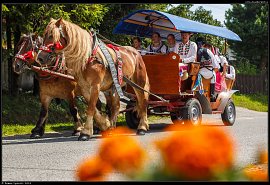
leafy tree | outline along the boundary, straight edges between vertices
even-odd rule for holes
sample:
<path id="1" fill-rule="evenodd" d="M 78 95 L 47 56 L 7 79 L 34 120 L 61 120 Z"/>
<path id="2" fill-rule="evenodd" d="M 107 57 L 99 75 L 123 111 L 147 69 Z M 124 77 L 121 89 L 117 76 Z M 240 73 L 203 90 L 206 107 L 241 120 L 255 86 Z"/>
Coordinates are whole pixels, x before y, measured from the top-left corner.
<path id="1" fill-rule="evenodd" d="M 192 19 L 193 12 L 190 9 L 192 8 L 193 4 L 181 4 L 175 7 L 170 8 L 168 11 L 168 13 L 176 15 L 184 18 L 191 19 Z"/>
<path id="2" fill-rule="evenodd" d="M 217 26 L 222 26 L 221 22 L 213 18 L 212 11 L 205 10 L 202 6 L 199 6 L 192 15 L 191 18 L 192 20 L 207 24 Z M 203 34 L 197 34 L 196 37 L 204 37 L 206 41 L 211 43 L 214 46 L 222 49 L 223 47 L 224 39 L 216 36 Z"/>
<path id="3" fill-rule="evenodd" d="M 268 11 L 269 7 L 268 4 L 258 3 L 246 4 L 233 4 L 231 9 L 227 10 L 225 16 L 226 20 L 225 25 L 231 30 L 235 32 L 239 35 L 242 40 L 242 42 L 229 41 L 230 46 L 236 56 L 237 61 L 243 58 L 247 60 L 252 64 L 256 65 L 258 69 L 263 70 L 267 69 L 268 63 Z"/>

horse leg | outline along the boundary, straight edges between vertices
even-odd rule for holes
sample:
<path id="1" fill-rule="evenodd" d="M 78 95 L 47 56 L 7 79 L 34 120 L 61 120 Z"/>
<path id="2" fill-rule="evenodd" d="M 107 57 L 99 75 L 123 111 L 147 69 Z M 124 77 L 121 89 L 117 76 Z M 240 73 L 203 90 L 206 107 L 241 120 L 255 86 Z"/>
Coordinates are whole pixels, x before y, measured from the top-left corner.
<path id="1" fill-rule="evenodd" d="M 88 105 L 87 110 L 87 118 L 84 127 L 81 131 L 81 133 L 79 137 L 78 136 L 78 140 L 82 141 L 86 141 L 90 139 L 90 138 L 93 134 L 93 119 L 96 109 L 96 104 L 99 96 L 100 86 L 98 85 L 94 85 L 90 87 L 90 93 L 86 93 L 86 91 L 82 91 L 82 92 L 84 96 L 87 100 Z M 89 98 L 86 98 L 87 97 Z"/>
<path id="2" fill-rule="evenodd" d="M 149 94 L 145 92 L 140 91 L 139 89 L 133 88 L 137 97 L 136 110 L 138 114 L 138 116 L 140 120 L 137 130 L 137 135 L 145 135 L 145 132 L 150 129 L 149 128 L 147 115 L 147 111 L 148 103 L 147 103 L 149 96 Z M 134 75 L 134 81 L 140 86 L 149 91 L 150 87 L 149 80 L 147 74 L 142 58 L 138 55 L 137 58 L 138 63 L 137 64 L 137 70 Z"/>
<path id="3" fill-rule="evenodd" d="M 47 121 L 48 117 L 48 108 L 51 102 L 52 98 L 53 97 L 46 96 L 41 94 L 40 96 L 41 104 L 42 104 L 40 113 L 38 122 L 37 123 L 35 127 L 35 128 L 32 129 L 30 138 L 39 138 L 43 136 L 45 131 L 45 125 Z"/>
<path id="4" fill-rule="evenodd" d="M 111 109 L 112 105 L 111 94 L 111 90 L 106 90 L 108 91 L 104 92 L 104 94 L 106 101 L 106 109 L 105 107 L 106 111 L 106 113 L 110 118 L 111 116 Z"/>
<path id="5" fill-rule="evenodd" d="M 106 130 L 111 126 L 110 123 L 110 122 L 107 115 L 106 116 L 102 115 L 98 109 L 96 107 L 95 109 L 94 118 L 96 125 L 101 131 L 105 131 Z"/>
<path id="6" fill-rule="evenodd" d="M 78 113 L 78 109 L 76 105 L 75 104 L 75 100 L 74 98 L 76 97 L 74 97 L 70 99 L 69 102 L 69 106 L 70 112 L 74 119 L 74 130 L 72 134 L 74 136 L 79 136 L 80 134 L 81 129 L 82 131 L 83 125 L 81 119 Z"/>
<path id="7" fill-rule="evenodd" d="M 145 133 L 148 129 L 149 131 L 149 127 L 147 115 L 147 106 L 148 94 L 142 92 L 137 89 L 134 88 L 135 93 L 137 97 L 136 110 L 138 114 L 138 116 L 140 120 L 137 130 L 137 135 L 145 135 Z"/>
<path id="8" fill-rule="evenodd" d="M 109 119 L 110 117 L 111 127 L 112 129 L 117 127 L 116 126 L 117 118 L 119 113 L 120 107 L 120 98 L 118 94 L 116 93 L 118 92 L 114 92 L 114 95 L 112 91 L 110 91 L 110 96 L 108 97 L 108 101 L 110 101 L 109 107 L 108 107 L 110 112 Z"/>

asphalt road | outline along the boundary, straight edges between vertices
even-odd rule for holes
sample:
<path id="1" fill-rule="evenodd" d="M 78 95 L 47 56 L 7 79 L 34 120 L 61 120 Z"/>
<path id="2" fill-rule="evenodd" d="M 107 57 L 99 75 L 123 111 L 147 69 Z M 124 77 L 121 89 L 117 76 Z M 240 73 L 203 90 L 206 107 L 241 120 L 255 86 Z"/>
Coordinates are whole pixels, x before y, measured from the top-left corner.
<path id="1" fill-rule="evenodd" d="M 89 141 L 77 141 L 77 137 L 71 136 L 71 132 L 66 132 L 64 133 L 46 133 L 43 139 L 32 140 L 28 139 L 29 135 L 9 137 L 2 138 L 2 181 L 75 181 L 74 174 L 76 166 L 80 161 L 86 157 L 95 155 L 99 144 L 102 140 L 101 135 L 95 135 L 95 137 Z M 235 141 L 236 145 L 235 160 L 236 164 L 240 167 L 255 162 L 256 156 L 256 151 L 259 147 L 264 148 L 268 148 L 268 113 L 257 112 L 248 110 L 243 108 L 237 107 L 237 116 L 235 124 L 231 127 L 223 125 L 219 115 L 203 115 L 203 125 L 213 125 L 221 128 L 229 132 Z M 166 136 L 170 132 L 165 132 L 162 130 L 167 124 L 171 122 L 169 119 L 163 119 L 155 123 L 151 124 L 151 132 L 144 136 L 135 136 L 135 130 L 133 136 L 139 139 L 140 142 L 154 161 L 158 163 L 158 153 L 151 143 L 155 139 Z M 126 180 L 124 176 L 116 172 L 114 172 L 107 177 L 107 180 L 112 181 L 117 181 Z"/>

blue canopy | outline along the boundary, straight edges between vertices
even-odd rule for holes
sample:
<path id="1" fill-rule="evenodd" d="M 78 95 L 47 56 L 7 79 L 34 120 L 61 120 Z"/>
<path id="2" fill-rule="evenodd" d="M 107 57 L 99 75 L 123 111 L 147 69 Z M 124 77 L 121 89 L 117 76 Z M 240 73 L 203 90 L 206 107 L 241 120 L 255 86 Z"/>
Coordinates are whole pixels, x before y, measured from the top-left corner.
<path id="1" fill-rule="evenodd" d="M 118 34 L 122 34 L 133 35 L 143 37 L 151 37 L 153 32 L 159 32 L 162 38 L 165 39 L 168 34 L 174 34 L 177 41 L 181 40 L 181 34 L 180 36 L 181 31 L 186 31 L 194 33 L 200 33 L 209 34 L 221 37 L 226 39 L 238 41 L 242 41 L 240 37 L 235 33 L 225 28 L 206 24 L 184 18 L 167 13 L 162 12 L 153 10 L 139 10 L 132 13 L 123 18 L 114 29 L 112 33 Z"/>

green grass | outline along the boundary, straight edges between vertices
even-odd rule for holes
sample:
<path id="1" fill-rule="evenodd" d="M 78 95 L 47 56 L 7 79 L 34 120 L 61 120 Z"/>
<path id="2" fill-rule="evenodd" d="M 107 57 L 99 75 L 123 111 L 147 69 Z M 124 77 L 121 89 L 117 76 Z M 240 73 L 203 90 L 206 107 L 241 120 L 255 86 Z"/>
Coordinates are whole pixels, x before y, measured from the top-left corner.
<path id="1" fill-rule="evenodd" d="M 27 93 L 23 93 L 15 97 L 9 96 L 5 94 L 2 94 L 2 124 L 15 124 L 22 125 L 35 124 L 39 117 L 41 106 L 40 102 L 39 97 L 36 97 L 31 94 Z M 55 123 L 72 122 L 73 118 L 70 113 L 68 103 L 64 100 L 62 100 L 60 105 L 57 105 L 54 99 L 49 106 L 48 117 L 48 123 Z M 79 101 L 77 101 L 77 104 L 79 111 L 80 116 L 84 119 L 85 117 L 84 111 L 86 107 L 86 105 Z"/>
<path id="2" fill-rule="evenodd" d="M 9 136 L 27 134 L 31 134 L 31 130 L 36 126 L 32 124 L 23 125 L 13 124 L 3 124 L 2 127 L 2 136 Z M 47 124 L 45 128 L 45 133 L 52 132 L 60 132 L 66 130 L 73 130 L 73 123 L 67 122 L 69 123 L 61 123 L 51 124 Z"/>
<path id="3" fill-rule="evenodd" d="M 235 94 L 233 94 L 232 98 L 236 106 L 243 107 L 252 110 L 263 112 L 268 112 L 268 96 L 260 94 L 255 94 L 245 95 L 237 93 Z"/>

